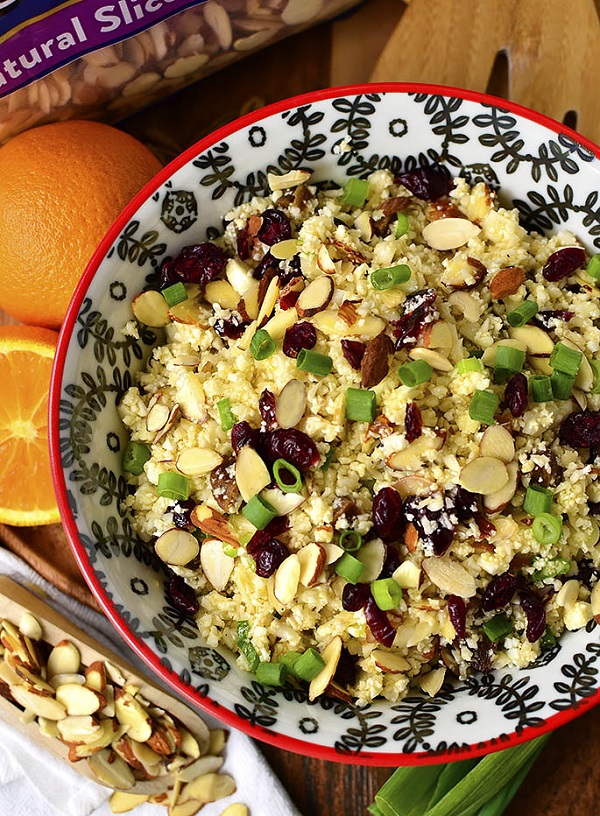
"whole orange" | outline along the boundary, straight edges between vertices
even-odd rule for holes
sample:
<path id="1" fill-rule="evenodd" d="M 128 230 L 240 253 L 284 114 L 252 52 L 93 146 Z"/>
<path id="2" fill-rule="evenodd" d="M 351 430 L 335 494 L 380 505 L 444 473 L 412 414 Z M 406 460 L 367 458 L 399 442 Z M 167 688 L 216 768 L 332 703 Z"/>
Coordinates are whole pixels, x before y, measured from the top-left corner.
<path id="1" fill-rule="evenodd" d="M 0 149 L 0 307 L 21 322 L 59 329 L 74 290 L 94 250 L 115 219 L 130 200 L 161 168 L 160 162 L 145 146 L 133 137 L 111 126 L 91 121 L 70 121 L 40 126 L 18 135 Z"/>

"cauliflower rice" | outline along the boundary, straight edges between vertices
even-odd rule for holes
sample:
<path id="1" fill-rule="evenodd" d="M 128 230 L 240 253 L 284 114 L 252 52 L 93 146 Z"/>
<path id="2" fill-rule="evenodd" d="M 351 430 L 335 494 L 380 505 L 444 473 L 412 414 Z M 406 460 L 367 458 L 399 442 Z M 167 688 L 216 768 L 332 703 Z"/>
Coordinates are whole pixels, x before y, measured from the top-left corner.
<path id="1" fill-rule="evenodd" d="M 247 621 L 250 650 L 264 663 L 312 648 L 326 657 L 309 692 L 347 694 L 363 703 L 380 696 L 396 702 L 415 684 L 433 696 L 449 676 L 509 666 L 526 667 L 564 631 L 583 627 L 599 612 L 595 589 L 600 565 L 597 468 L 593 450 L 571 446 L 561 429 L 572 414 L 598 419 L 599 298 L 594 278 L 586 273 L 587 258 L 561 280 L 548 280 L 547 262 L 564 248 L 578 247 L 577 239 L 566 230 L 549 237 L 525 231 L 515 209 L 503 209 L 485 183 L 470 186 L 459 177 L 435 203 L 418 197 L 383 170 L 371 174 L 363 204 L 347 204 L 342 190 L 311 186 L 309 174 L 295 171 L 282 178 L 270 177 L 272 195 L 255 198 L 226 214 L 224 234 L 210 245 L 199 279 L 176 259 L 163 263 L 162 286 L 184 282 L 188 299 L 169 308 L 161 295 L 143 293 L 133 305 L 137 319 L 165 327 L 165 338 L 120 403 L 120 414 L 134 441 L 148 450 L 141 474 L 128 474 L 133 491 L 124 501 L 137 533 L 195 590 L 199 604 L 196 625 L 209 646 L 228 646 L 247 670 L 248 649 L 238 649 L 238 622 Z M 300 493 L 279 491 L 272 474 L 273 455 L 265 454 L 265 440 L 305 399 L 305 409 L 293 426 L 315 444 L 319 460 L 301 468 Z M 548 353 L 557 343 L 580 351 L 577 378 L 567 398 L 534 402 L 531 378 L 541 377 L 539 388 L 553 383 Z M 281 351 L 300 322 L 313 324 L 316 353 L 330 359 L 332 372 L 323 376 L 297 367 L 298 359 Z M 536 535 L 525 497 L 537 485 L 558 534 Z M 262 533 L 242 513 L 255 488 L 279 514 Z M 347 389 L 371 391 L 376 405 L 372 422 L 347 418 Z M 371 272 L 408 265 L 410 278 L 380 291 L 371 283 Z M 218 403 L 232 412 L 237 427 L 256 434 L 237 453 L 232 446 L 232 429 L 224 430 Z M 418 360 L 429 365 L 429 378 L 411 387 L 400 382 L 399 367 Z M 499 341 L 510 340 L 518 355 L 514 369 L 493 368 Z M 511 327 L 506 317 L 527 299 L 540 309 L 523 327 Z M 390 490 L 405 503 L 399 518 L 385 505 L 374 519 L 374 498 Z M 274 354 L 255 360 L 259 322 L 276 344 Z M 492 415 L 482 421 L 471 400 L 482 391 L 492 395 Z M 530 384 L 521 410 L 507 396 L 523 374 Z M 257 575 L 257 551 L 273 537 L 279 542 L 270 561 L 268 553 Z M 160 495 L 159 477 L 179 472 L 174 494 Z M 370 583 L 382 577 L 392 601 L 384 602 Z M 279 398 L 289 381 L 298 381 L 291 404 Z M 301 318 L 301 291 L 318 280 Z M 363 544 L 347 556 L 341 544 Z"/>

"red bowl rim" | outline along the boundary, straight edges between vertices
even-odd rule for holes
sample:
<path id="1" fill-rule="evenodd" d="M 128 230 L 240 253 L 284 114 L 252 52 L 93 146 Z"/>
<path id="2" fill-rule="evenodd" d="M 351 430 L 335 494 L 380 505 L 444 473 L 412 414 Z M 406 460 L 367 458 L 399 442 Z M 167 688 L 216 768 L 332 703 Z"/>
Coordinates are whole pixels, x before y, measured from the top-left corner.
<path id="1" fill-rule="evenodd" d="M 59 407 L 66 356 L 83 300 L 101 262 L 121 231 L 142 204 L 178 170 L 200 153 L 242 128 L 289 109 L 337 97 L 373 93 L 424 93 L 455 97 L 502 108 L 559 134 L 566 134 L 600 159 L 600 147 L 567 126 L 521 105 L 485 93 L 441 85 L 409 82 L 378 82 L 337 87 L 309 92 L 278 101 L 234 120 L 201 139 L 164 167 L 131 201 L 112 225 L 90 259 L 71 300 L 60 334 L 52 372 L 49 402 L 49 441 L 52 475 L 62 524 L 80 570 L 101 607 L 120 635 L 138 656 L 189 703 L 206 711 L 225 723 L 255 738 L 285 750 L 319 759 L 369 766 L 421 765 L 475 757 L 525 742 L 559 727 L 600 702 L 600 687 L 592 696 L 584 698 L 574 706 L 549 717 L 541 727 L 528 728 L 463 748 L 443 752 L 377 753 L 341 754 L 331 747 L 317 745 L 253 725 L 208 697 L 202 698 L 162 664 L 158 655 L 132 632 L 104 591 L 78 535 L 77 528 L 69 506 L 67 488 L 61 463 L 59 436 Z"/>

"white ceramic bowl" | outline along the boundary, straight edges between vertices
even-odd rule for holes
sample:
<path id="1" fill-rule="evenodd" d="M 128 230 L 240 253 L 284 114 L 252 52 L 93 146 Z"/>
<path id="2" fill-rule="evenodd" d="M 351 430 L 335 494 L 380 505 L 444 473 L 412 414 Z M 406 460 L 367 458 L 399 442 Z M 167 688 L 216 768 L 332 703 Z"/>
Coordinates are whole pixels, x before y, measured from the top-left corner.
<path id="1" fill-rule="evenodd" d="M 119 332 L 131 316 L 130 303 L 167 255 L 218 234 L 223 214 L 232 206 L 266 189 L 267 167 L 283 172 L 298 167 L 312 168 L 316 180 L 332 179 L 341 184 L 348 175 L 366 175 L 379 167 L 399 171 L 438 161 L 470 181 L 484 180 L 520 209 L 526 225 L 546 232 L 566 225 L 596 253 L 600 250 L 599 194 L 600 150 L 567 128 L 527 109 L 476 93 L 432 86 L 385 84 L 319 91 L 269 106 L 220 129 L 185 152 L 145 187 L 111 228 L 88 267 L 72 301 L 59 341 L 51 394 L 51 448 L 55 481 L 63 522 L 80 567 L 103 609 L 127 642 L 153 670 L 187 698 L 236 728 L 286 749 L 326 759 L 376 765 L 426 762 L 477 755 L 527 739 L 560 725 L 599 700 L 599 643 L 597 624 L 569 634 L 527 670 L 507 670 L 446 685 L 434 700 L 414 693 L 395 705 L 381 700 L 363 708 L 322 696 L 311 703 L 303 690 L 265 688 L 236 666 L 230 654 L 204 645 L 192 622 L 166 603 L 163 587 L 165 572 L 148 548 L 136 539 L 118 504 L 126 489 L 119 463 L 126 437 L 115 407 L 121 393 L 129 386 L 156 338 L 150 329 L 137 341 Z M 349 153 L 337 150 L 343 139 L 352 147 Z"/>

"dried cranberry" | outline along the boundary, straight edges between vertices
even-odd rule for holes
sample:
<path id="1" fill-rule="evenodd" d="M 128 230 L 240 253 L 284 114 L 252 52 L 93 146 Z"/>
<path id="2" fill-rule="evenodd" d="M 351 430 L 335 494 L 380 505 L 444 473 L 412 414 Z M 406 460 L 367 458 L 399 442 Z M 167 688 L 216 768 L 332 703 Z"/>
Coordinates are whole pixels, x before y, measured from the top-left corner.
<path id="1" fill-rule="evenodd" d="M 270 252 L 266 252 L 261 260 L 254 269 L 253 274 L 254 278 L 260 280 L 271 272 L 278 274 L 280 267 L 280 261 L 273 257 Z"/>
<path id="2" fill-rule="evenodd" d="M 385 558 L 383 566 L 378 578 L 387 578 L 392 576 L 401 563 L 398 551 L 393 545 L 387 544 L 385 546 Z"/>
<path id="3" fill-rule="evenodd" d="M 450 595 L 448 598 L 447 605 L 449 617 L 458 637 L 461 638 L 466 638 L 466 606 L 463 598 L 455 595 Z"/>
<path id="4" fill-rule="evenodd" d="M 490 582 L 484 591 L 482 598 L 481 605 L 482 609 L 487 612 L 493 611 L 501 608 L 507 605 L 512 599 L 517 587 L 517 578 L 509 572 L 495 576 Z"/>
<path id="5" fill-rule="evenodd" d="M 416 197 L 422 200 L 433 201 L 447 195 L 451 190 L 453 186 L 453 181 L 448 170 L 444 167 L 440 165 L 434 165 L 430 166 L 420 167 L 414 170 L 401 174 L 395 178 L 396 183 L 402 184 L 405 187 Z"/>
<path id="6" fill-rule="evenodd" d="M 594 566 L 592 561 L 585 559 L 578 564 L 578 571 L 574 578 L 581 583 L 583 583 L 590 590 L 600 579 L 600 569 Z"/>
<path id="7" fill-rule="evenodd" d="M 392 322 L 393 332 L 396 338 L 396 349 L 409 348 L 417 343 L 426 325 L 436 318 L 435 302 L 438 294 L 435 289 L 430 288 L 413 293 L 403 302 L 403 316 L 398 320 Z"/>
<path id="8" fill-rule="evenodd" d="M 408 497 L 404 502 L 403 513 L 406 523 L 412 523 L 415 527 L 426 552 L 430 551 L 434 556 L 440 556 L 444 554 L 452 542 L 457 518 L 454 511 L 454 504 L 450 497 L 442 495 L 441 502 L 437 500 L 437 496 L 427 499 L 417 496 Z"/>
<path id="9" fill-rule="evenodd" d="M 455 512 L 457 519 L 462 522 L 468 521 L 480 512 L 480 498 L 478 494 L 475 494 L 467 490 L 463 486 L 458 486 L 453 500 Z"/>
<path id="10" fill-rule="evenodd" d="M 559 432 L 559 438 L 562 443 L 569 445 L 575 448 L 590 448 L 600 446 L 600 412 L 596 412 L 588 410 L 571 413 L 562 423 Z"/>
<path id="11" fill-rule="evenodd" d="M 259 400 L 259 409 L 266 431 L 273 431 L 278 425 L 276 417 L 276 399 L 272 392 L 268 389 L 264 389 Z"/>
<path id="12" fill-rule="evenodd" d="M 180 576 L 173 576 L 169 581 L 165 589 L 166 599 L 178 612 L 186 616 L 193 616 L 199 611 L 199 602 L 192 587 L 186 583 L 184 579 Z"/>
<path id="13" fill-rule="evenodd" d="M 278 429 L 266 435 L 265 444 L 265 451 L 267 455 L 273 462 L 277 459 L 282 458 L 302 471 L 306 470 L 317 465 L 320 459 L 320 454 L 313 440 L 305 433 L 296 429 Z"/>
<path id="14" fill-rule="evenodd" d="M 344 610 L 354 612 L 364 608 L 368 600 L 371 596 L 370 585 L 366 583 L 359 583 L 355 585 L 347 582 L 342 591 L 342 606 Z"/>
<path id="15" fill-rule="evenodd" d="M 474 669 L 485 675 L 491 673 L 492 667 L 492 661 L 494 653 L 494 649 L 493 645 L 486 635 L 482 634 L 478 640 L 476 652 L 472 664 Z"/>
<path id="16" fill-rule="evenodd" d="M 265 244 L 271 246 L 281 241 L 289 239 L 292 237 L 291 225 L 288 217 L 282 211 L 274 209 L 267 209 L 262 214 L 262 223 L 258 233 L 259 240 Z"/>
<path id="17" fill-rule="evenodd" d="M 368 598 L 364 609 L 366 621 L 373 636 L 377 641 L 388 648 L 392 646 L 396 633 L 395 629 L 390 622 L 386 613 L 379 608 L 372 596 Z"/>
<path id="18" fill-rule="evenodd" d="M 491 536 L 496 530 L 495 524 L 490 520 L 482 513 L 478 513 L 475 517 L 475 521 L 478 527 L 481 538 L 486 538 Z"/>
<path id="19" fill-rule="evenodd" d="M 536 314 L 534 321 L 538 326 L 547 331 L 551 330 L 553 327 L 552 322 L 554 321 L 569 322 L 574 316 L 574 312 L 561 309 L 562 310 L 542 310 Z"/>
<path id="20" fill-rule="evenodd" d="M 242 321 L 239 317 L 234 316 L 231 318 L 226 320 L 221 318 L 215 321 L 214 328 L 216 333 L 221 337 L 233 340 L 238 339 L 243 335 L 247 324 Z"/>
<path id="21" fill-rule="evenodd" d="M 161 289 L 180 281 L 186 283 L 205 284 L 222 274 L 225 268 L 227 259 L 222 249 L 211 242 L 205 242 L 200 244 L 185 246 L 174 259 L 162 262 L 161 271 Z"/>
<path id="22" fill-rule="evenodd" d="M 175 526 L 182 529 L 186 529 L 189 527 L 193 527 L 191 520 L 191 512 L 197 504 L 192 498 L 187 500 L 179 500 L 173 505 L 167 508 L 167 512 L 172 512 L 173 516 L 173 522 Z"/>
<path id="23" fill-rule="evenodd" d="M 507 383 L 504 394 L 504 399 L 513 417 L 517 418 L 523 415 L 528 405 L 528 385 L 526 376 L 522 373 L 516 373 Z"/>
<path id="24" fill-rule="evenodd" d="M 283 561 L 289 554 L 287 547 L 280 541 L 275 538 L 270 538 L 266 540 L 261 538 L 257 541 L 250 541 L 247 546 L 247 552 L 255 560 L 256 566 L 256 574 L 261 577 L 268 578 L 274 573 Z"/>
<path id="25" fill-rule="evenodd" d="M 236 248 L 238 257 L 242 260 L 247 260 L 250 256 L 250 245 L 248 233 L 248 224 L 246 223 L 242 229 L 237 231 L 236 238 Z"/>
<path id="26" fill-rule="evenodd" d="M 362 361 L 366 347 L 365 343 L 355 340 L 341 339 L 340 343 L 341 345 L 343 355 L 351 367 L 356 370 L 360 370 Z"/>
<path id="27" fill-rule="evenodd" d="M 334 675 L 333 681 L 343 687 L 354 685 L 356 678 L 356 664 L 358 659 L 358 655 L 351 655 L 347 648 L 342 648 L 339 660 Z"/>
<path id="28" fill-rule="evenodd" d="M 423 424 L 421 412 L 419 407 L 415 402 L 411 402 L 406 405 L 405 420 L 405 435 L 408 442 L 411 443 L 421 436 Z"/>
<path id="29" fill-rule="evenodd" d="M 546 615 L 543 601 L 531 590 L 526 589 L 519 592 L 519 598 L 527 619 L 526 634 L 527 640 L 532 643 L 536 642 L 544 634 L 546 627 Z"/>
<path id="30" fill-rule="evenodd" d="M 314 325 L 306 321 L 302 321 L 293 325 L 286 330 L 282 347 L 283 353 L 290 358 L 296 358 L 301 349 L 312 349 L 316 345 L 317 339 L 317 333 Z"/>
<path id="31" fill-rule="evenodd" d="M 372 518 L 374 526 L 378 536 L 385 542 L 397 541 L 401 538 L 403 531 L 403 505 L 402 500 L 399 494 L 394 488 L 388 487 L 383 487 L 374 497 L 372 507 Z"/>
<path id="32" fill-rule="evenodd" d="M 247 546 L 257 548 L 272 539 L 276 539 L 289 529 L 288 521 L 286 516 L 277 516 L 262 530 L 256 530 Z"/>
<path id="33" fill-rule="evenodd" d="M 246 445 L 256 448 L 260 445 L 261 435 L 259 430 L 252 428 L 247 421 L 242 421 L 234 425 L 231 432 L 232 447 L 237 454 L 241 448 Z"/>
<path id="34" fill-rule="evenodd" d="M 572 274 L 579 268 L 585 264 L 586 258 L 585 251 L 577 247 L 565 247 L 551 254 L 543 268 L 542 273 L 543 277 L 547 280 L 553 282 L 559 281 Z"/>

